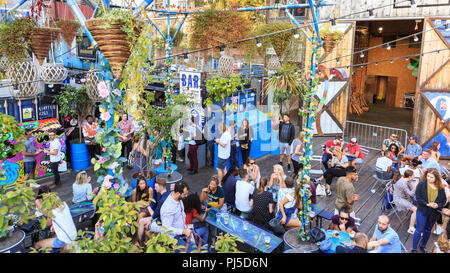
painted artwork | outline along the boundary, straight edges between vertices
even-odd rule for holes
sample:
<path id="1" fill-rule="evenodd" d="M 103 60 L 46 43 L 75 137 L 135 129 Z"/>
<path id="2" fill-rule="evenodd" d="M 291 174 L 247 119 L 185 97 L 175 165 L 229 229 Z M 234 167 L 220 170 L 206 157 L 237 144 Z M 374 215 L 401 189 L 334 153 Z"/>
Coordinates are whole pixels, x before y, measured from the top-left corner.
<path id="1" fill-rule="evenodd" d="M 449 105 L 450 107 L 450 95 L 449 93 L 441 92 L 424 92 L 423 94 L 430 102 L 437 111 L 441 116 L 446 123 L 450 118 L 450 112 L 448 108 Z"/>
<path id="2" fill-rule="evenodd" d="M 426 144 L 423 148 L 429 148 L 432 142 L 436 141 L 440 143 L 440 150 L 439 148 L 440 156 L 443 157 L 450 157 L 450 143 L 449 141 L 450 137 L 450 133 L 447 129 L 443 129 L 439 134 Z"/>
<path id="3" fill-rule="evenodd" d="M 27 129 L 32 129 L 32 135 L 35 147 L 43 149 L 49 147 L 49 139 L 47 131 L 50 129 L 57 129 L 57 138 L 61 144 L 61 150 L 64 154 L 67 148 L 65 144 L 65 133 L 56 117 L 51 119 L 48 119 L 36 121 L 20 123 L 19 127 Z M 15 157 L 5 160 L 3 168 L 5 168 L 6 172 L 4 177 L 0 179 L 0 185 L 10 186 L 23 181 L 24 175 L 24 170 L 23 157 L 22 153 L 18 153 Z M 41 152 L 36 158 L 36 163 L 35 178 L 47 176 L 52 174 L 50 166 L 49 156 Z M 67 162 L 65 157 L 59 164 L 59 171 L 63 172 L 67 171 Z"/>

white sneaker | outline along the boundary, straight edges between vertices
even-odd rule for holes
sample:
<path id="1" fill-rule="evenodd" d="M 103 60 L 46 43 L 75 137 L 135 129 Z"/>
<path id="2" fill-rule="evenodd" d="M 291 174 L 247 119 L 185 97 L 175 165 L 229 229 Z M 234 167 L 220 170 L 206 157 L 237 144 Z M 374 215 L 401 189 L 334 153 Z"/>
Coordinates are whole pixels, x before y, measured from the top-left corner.
<path id="1" fill-rule="evenodd" d="M 183 162 L 185 161 L 181 158 L 177 158 L 177 161 L 182 162 Z"/>
<path id="2" fill-rule="evenodd" d="M 415 228 L 413 227 L 409 227 L 408 231 L 407 232 L 412 235 L 414 234 L 415 230 Z"/>
<path id="3" fill-rule="evenodd" d="M 437 225 L 435 230 L 434 230 L 433 234 L 438 235 L 440 235 L 443 231 L 442 227 L 439 225 Z"/>

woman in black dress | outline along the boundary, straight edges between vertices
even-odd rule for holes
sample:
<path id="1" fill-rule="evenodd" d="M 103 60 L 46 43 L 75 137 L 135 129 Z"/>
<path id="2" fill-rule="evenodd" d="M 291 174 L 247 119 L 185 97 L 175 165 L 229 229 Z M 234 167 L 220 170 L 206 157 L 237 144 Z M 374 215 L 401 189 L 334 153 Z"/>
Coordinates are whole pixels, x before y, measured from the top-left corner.
<path id="1" fill-rule="evenodd" d="M 251 146 L 252 141 L 254 137 L 253 130 L 249 125 L 249 122 L 247 118 L 244 118 L 238 131 L 238 135 L 239 143 L 242 155 L 242 159 L 245 165 L 250 154 Z"/>
<path id="2" fill-rule="evenodd" d="M 268 177 L 264 177 L 260 179 L 259 186 L 255 190 L 253 194 L 253 208 L 249 215 L 248 220 L 258 225 L 267 229 L 270 229 L 268 223 L 273 217 L 274 207 L 276 203 L 273 199 L 272 193 L 268 192 L 267 189 Z"/>

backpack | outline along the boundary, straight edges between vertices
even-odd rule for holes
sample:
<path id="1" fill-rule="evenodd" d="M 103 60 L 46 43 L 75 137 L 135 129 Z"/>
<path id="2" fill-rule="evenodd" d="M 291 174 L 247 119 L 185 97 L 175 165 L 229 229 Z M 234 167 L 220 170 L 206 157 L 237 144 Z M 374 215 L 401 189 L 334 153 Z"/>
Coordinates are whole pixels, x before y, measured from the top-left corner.
<path id="1" fill-rule="evenodd" d="M 390 191 L 392 185 L 386 192 L 383 198 L 383 202 L 381 210 L 383 211 L 391 209 L 395 206 L 393 203 L 393 195 Z"/>
<path id="2" fill-rule="evenodd" d="M 196 145 L 201 145 L 206 143 L 207 142 L 205 138 L 203 133 L 201 132 L 200 128 L 196 125 L 195 124 L 196 131 L 196 135 L 195 139 Z M 200 135 L 201 137 L 201 138 L 199 137 Z"/>

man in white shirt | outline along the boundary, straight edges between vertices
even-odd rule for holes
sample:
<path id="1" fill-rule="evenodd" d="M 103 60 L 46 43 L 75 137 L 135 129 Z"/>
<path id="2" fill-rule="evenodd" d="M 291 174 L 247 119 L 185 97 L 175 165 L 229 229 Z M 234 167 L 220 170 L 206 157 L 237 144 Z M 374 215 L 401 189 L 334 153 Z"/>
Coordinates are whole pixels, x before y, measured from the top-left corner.
<path id="1" fill-rule="evenodd" d="M 246 169 L 240 168 L 239 172 L 240 174 L 241 180 L 237 180 L 236 185 L 235 203 L 236 207 L 241 213 L 241 217 L 245 219 L 247 218 L 249 214 L 252 209 L 252 195 L 254 191 L 254 186 L 248 180 L 248 174 Z"/>
<path id="2" fill-rule="evenodd" d="M 50 231 L 55 233 L 56 237 L 46 239 L 39 241 L 35 243 L 35 248 L 38 249 L 43 247 L 50 248 L 62 248 L 66 244 L 71 242 L 75 240 L 77 236 L 77 230 L 75 225 L 69 208 L 65 202 L 64 202 L 63 206 L 53 209 L 52 212 L 55 216 L 51 220 L 51 226 Z"/>
<path id="3" fill-rule="evenodd" d="M 219 125 L 219 129 L 222 134 L 220 138 L 215 140 L 215 143 L 219 145 L 218 148 L 218 161 L 217 166 L 218 178 L 220 184 L 221 182 L 223 177 L 226 172 L 227 172 L 226 167 L 227 162 L 230 156 L 231 148 L 231 135 L 225 123 L 223 123 Z"/>
<path id="4" fill-rule="evenodd" d="M 160 217 L 162 226 L 166 228 L 166 231 L 171 231 L 168 236 L 172 237 L 184 235 L 187 237 L 191 236 L 191 230 L 186 227 L 185 223 L 185 219 L 186 215 L 184 211 L 184 207 L 182 199 L 187 197 L 189 189 L 188 185 L 184 181 L 180 181 L 175 184 L 174 190 L 167 198 L 161 208 L 160 213 Z"/>
<path id="5" fill-rule="evenodd" d="M 61 160 L 61 146 L 60 142 L 56 137 L 56 131 L 54 130 L 50 130 L 48 134 L 50 139 L 50 146 L 48 149 L 44 149 L 44 152 L 49 155 L 50 159 L 50 165 L 52 172 L 54 175 L 54 183 L 53 187 L 60 185 L 60 177 L 58 169 L 59 164 Z"/>
<path id="6" fill-rule="evenodd" d="M 376 167 L 380 168 L 383 172 L 387 172 L 389 167 L 391 167 L 393 162 L 392 161 L 389 157 L 390 156 L 390 152 L 387 150 L 383 152 L 383 154 L 384 156 L 377 159 L 376 163 Z"/>

